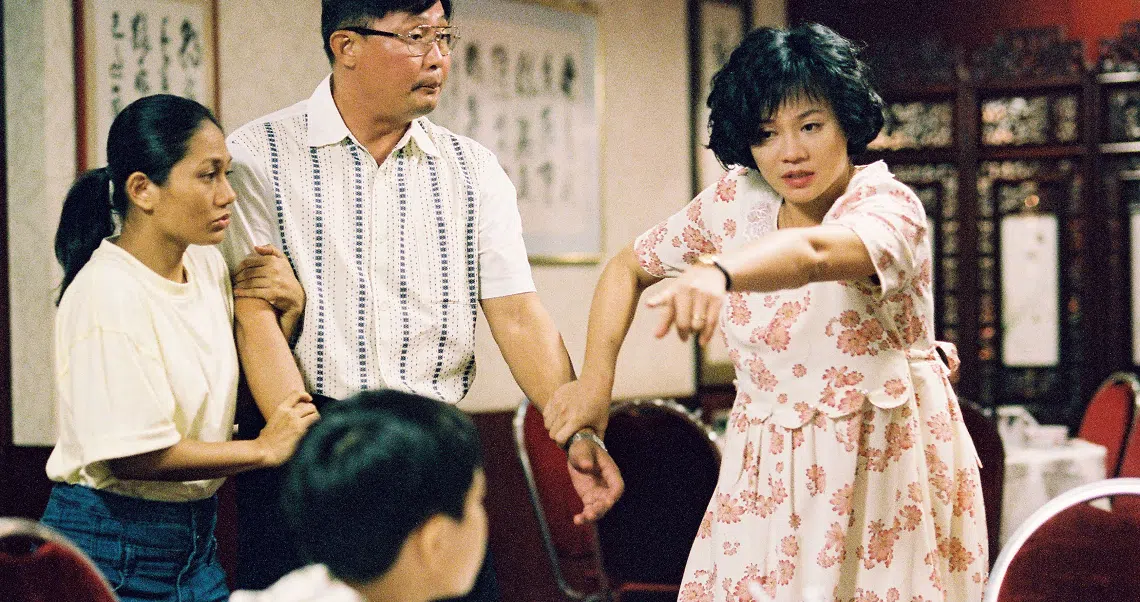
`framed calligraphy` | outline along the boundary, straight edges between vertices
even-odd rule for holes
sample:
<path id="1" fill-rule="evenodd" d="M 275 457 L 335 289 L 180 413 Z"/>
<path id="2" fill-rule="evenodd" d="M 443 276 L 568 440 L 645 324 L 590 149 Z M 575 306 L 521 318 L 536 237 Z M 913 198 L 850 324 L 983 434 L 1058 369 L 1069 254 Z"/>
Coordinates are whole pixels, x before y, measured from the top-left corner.
<path id="1" fill-rule="evenodd" d="M 452 53 L 452 68 L 439 106 L 428 119 L 475 140 L 492 150 L 515 186 L 524 239 L 532 265 L 591 264 L 599 261 L 602 254 L 602 220 L 599 151 L 600 104 L 597 97 L 601 86 L 597 6 L 584 0 L 482 0 L 458 5 L 452 21 L 460 29 L 461 41 Z"/>
<path id="2" fill-rule="evenodd" d="M 725 171 L 712 151 L 707 148 L 709 137 L 708 126 L 710 111 L 707 105 L 713 75 L 726 63 L 730 55 L 751 28 L 752 0 L 688 0 L 690 57 L 691 133 L 693 149 L 692 168 L 693 196 L 719 179 Z"/>
<path id="3" fill-rule="evenodd" d="M 80 171 L 105 164 L 107 133 L 115 116 L 130 102 L 147 95 L 165 93 L 192 98 L 217 112 L 217 77 L 216 0 L 73 0 L 75 24 L 76 98 L 78 130 L 77 164 Z"/>

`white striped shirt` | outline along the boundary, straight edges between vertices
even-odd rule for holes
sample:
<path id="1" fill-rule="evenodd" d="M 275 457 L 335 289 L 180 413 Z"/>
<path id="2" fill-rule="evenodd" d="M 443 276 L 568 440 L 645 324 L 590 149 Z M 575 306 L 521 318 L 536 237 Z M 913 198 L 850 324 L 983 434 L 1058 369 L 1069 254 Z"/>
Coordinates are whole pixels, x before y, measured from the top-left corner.
<path id="1" fill-rule="evenodd" d="M 414 121 L 388 158 L 380 166 L 349 131 L 334 103 L 327 76 L 309 99 L 240 127 L 228 139 L 234 170 L 230 180 L 237 193 L 232 222 L 221 248 L 232 270 L 258 244 L 274 244 L 286 253 L 307 295 L 301 334 L 294 351 L 309 391 L 341 399 L 363 389 L 390 387 L 457 403 L 467 393 L 474 376 L 475 321 L 477 300 L 535 291 L 521 232 L 515 189 L 490 150 L 421 118 Z"/>

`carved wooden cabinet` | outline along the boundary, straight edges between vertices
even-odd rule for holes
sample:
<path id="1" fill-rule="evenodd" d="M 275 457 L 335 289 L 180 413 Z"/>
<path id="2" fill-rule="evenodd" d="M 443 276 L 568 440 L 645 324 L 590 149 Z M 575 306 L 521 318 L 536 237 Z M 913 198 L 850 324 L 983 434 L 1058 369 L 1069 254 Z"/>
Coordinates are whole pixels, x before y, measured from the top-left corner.
<path id="1" fill-rule="evenodd" d="M 1134 327 L 1140 317 L 1140 290 L 1136 281 L 1137 268 L 1132 265 L 1140 259 L 1140 194 L 1140 22 L 1124 23 L 1119 39 L 1103 41 L 1099 50 L 1096 92 L 1097 154 L 1095 164 L 1099 190 L 1097 211 L 1102 217 L 1102 239 L 1104 310 L 1100 317 L 1102 328 L 1099 337 L 1104 346 L 1104 364 L 1123 369 L 1134 369 L 1140 362 L 1140 332 Z"/>
<path id="2" fill-rule="evenodd" d="M 1109 373 L 1136 365 L 1131 327 L 1133 300 L 1131 256 L 1133 222 L 1140 238 L 1140 37 L 1136 22 L 1126 25 L 1120 39 L 1102 44 L 1098 65 L 1087 67 L 1083 43 L 1066 39 L 1058 28 L 1037 28 L 1001 33 L 988 45 L 969 53 L 941 46 L 937 40 L 873 46 L 867 49 L 886 104 L 887 125 L 860 162 L 885 158 L 893 172 L 921 196 L 933 229 L 937 337 L 957 343 L 963 360 L 959 394 L 988 406 L 1012 403 L 1029 404 L 1046 421 L 1075 421 L 1092 390 Z"/>

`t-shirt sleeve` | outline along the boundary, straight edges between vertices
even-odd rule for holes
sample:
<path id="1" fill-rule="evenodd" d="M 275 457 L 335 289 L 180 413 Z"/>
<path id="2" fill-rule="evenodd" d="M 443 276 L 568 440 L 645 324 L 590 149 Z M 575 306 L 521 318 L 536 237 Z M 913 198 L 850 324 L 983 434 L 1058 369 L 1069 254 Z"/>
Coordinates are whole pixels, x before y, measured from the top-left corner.
<path id="1" fill-rule="evenodd" d="M 704 254 L 720 253 L 725 236 L 735 235 L 734 221 L 722 219 L 722 214 L 735 202 L 737 187 L 744 170 L 736 169 L 728 172 L 717 183 L 710 186 L 700 193 L 682 209 L 639 236 L 634 243 L 634 251 L 643 269 L 652 276 L 660 278 L 677 276 Z"/>
<path id="2" fill-rule="evenodd" d="M 231 222 L 222 241 L 218 246 L 230 270 L 234 270 L 241 261 L 252 252 L 255 245 L 271 244 L 282 249 L 281 235 L 276 223 L 277 217 L 273 186 L 266 172 L 264 163 L 242 142 L 232 138 L 226 143 L 232 157 L 231 174 L 227 177 L 236 194 L 236 200 L 231 206 Z"/>
<path id="3" fill-rule="evenodd" d="M 921 247 L 928 244 L 929 230 L 924 210 L 918 197 L 905 185 L 893 180 L 889 182 L 860 186 L 842 198 L 824 222 L 845 226 L 853 231 L 864 244 L 875 267 L 881 295 L 885 297 L 899 291 L 918 274 Z"/>
<path id="4" fill-rule="evenodd" d="M 496 159 L 488 152 L 480 160 L 485 161 L 479 183 L 479 216 L 478 221 L 480 298 L 485 299 L 535 291 L 528 258 L 522 235 L 522 225 L 517 203 L 516 189 Z"/>
<path id="5" fill-rule="evenodd" d="M 182 440 L 174 421 L 175 403 L 166 373 L 156 352 L 143 349 L 127 331 L 96 326 L 77 339 L 65 350 L 68 369 L 62 380 L 73 403 L 75 437 L 84 455 L 83 464 L 135 455 L 169 447 Z"/>
<path id="6" fill-rule="evenodd" d="M 210 247 L 199 247 L 202 254 L 206 267 L 205 273 L 223 294 L 223 299 L 229 320 L 232 324 L 234 317 L 234 311 L 231 276 L 225 260 L 217 246 Z"/>

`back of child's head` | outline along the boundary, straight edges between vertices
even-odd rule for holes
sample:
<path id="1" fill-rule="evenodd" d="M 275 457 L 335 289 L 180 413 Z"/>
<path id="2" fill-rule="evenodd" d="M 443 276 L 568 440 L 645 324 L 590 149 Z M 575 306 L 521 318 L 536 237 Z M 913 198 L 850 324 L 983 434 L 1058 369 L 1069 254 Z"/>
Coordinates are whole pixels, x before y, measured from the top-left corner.
<path id="1" fill-rule="evenodd" d="M 325 564 L 333 575 L 349 583 L 368 583 L 386 574 L 393 565 L 409 535 L 433 515 L 444 514 L 458 520 L 463 518 L 465 501 L 481 462 L 478 434 L 471 420 L 452 405 L 416 395 L 389 390 L 362 392 L 346 400 L 326 405 L 319 420 L 303 439 L 289 465 L 282 501 L 288 524 L 295 535 L 299 553 L 306 561 Z"/>

